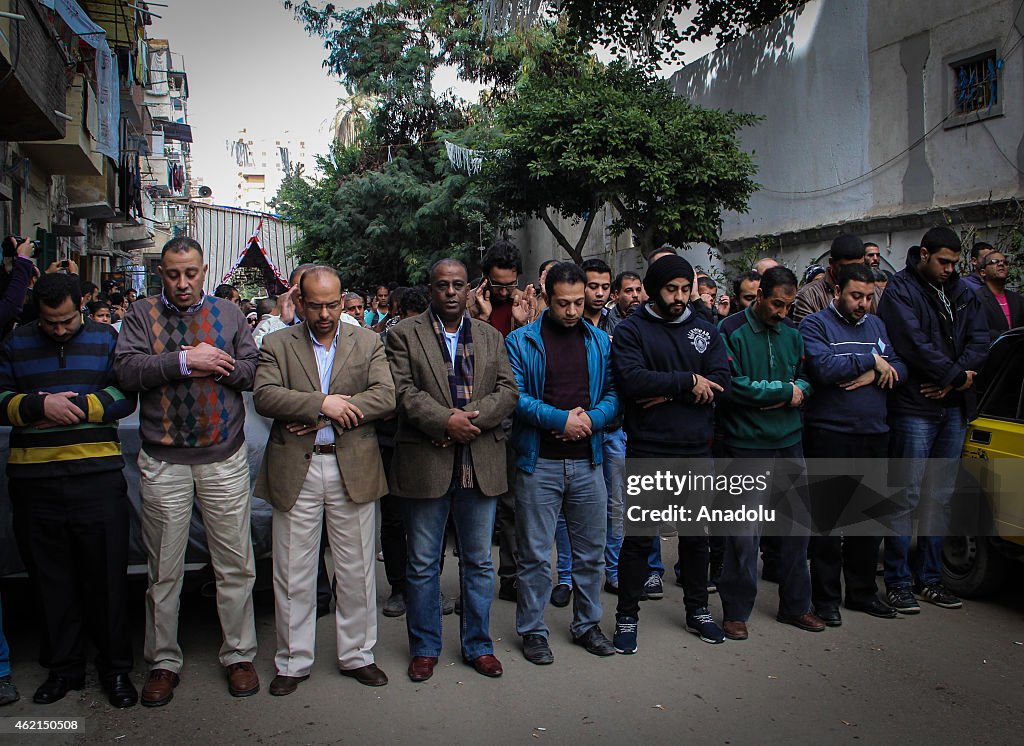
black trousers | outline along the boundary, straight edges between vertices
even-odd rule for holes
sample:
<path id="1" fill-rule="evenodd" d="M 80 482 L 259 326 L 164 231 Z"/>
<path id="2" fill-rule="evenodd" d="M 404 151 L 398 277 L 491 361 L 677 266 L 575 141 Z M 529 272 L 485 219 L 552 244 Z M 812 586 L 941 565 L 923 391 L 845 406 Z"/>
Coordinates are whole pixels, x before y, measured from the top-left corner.
<path id="1" fill-rule="evenodd" d="M 881 536 L 830 536 L 811 538 L 808 547 L 814 608 L 819 610 L 838 608 L 843 598 L 842 581 L 845 581 L 845 597 L 847 601 L 861 602 L 877 598 L 876 569 L 881 541 Z M 805 453 L 808 458 L 888 458 L 888 433 L 865 435 L 835 432 L 807 426 L 805 433 Z"/>
<path id="2" fill-rule="evenodd" d="M 19 543 L 30 548 L 32 559 L 29 570 L 40 597 L 48 650 L 44 654 L 46 666 L 54 673 L 73 678 L 84 676 L 86 667 L 85 637 L 88 633 L 97 650 L 96 665 L 100 677 L 131 672 L 133 665 L 132 642 L 127 628 L 126 599 L 129 510 L 126 482 L 120 470 L 78 476 L 37 479 L 10 479 L 9 486 Z"/>
<path id="3" fill-rule="evenodd" d="M 648 557 L 659 537 L 625 535 L 619 557 L 619 582 L 617 614 L 638 618 L 639 607 L 644 585 L 649 575 Z M 708 605 L 709 539 L 705 536 L 678 536 L 679 575 L 684 591 L 684 606 L 688 613 Z M 645 453 L 629 447 L 627 440 L 627 458 L 664 458 L 663 455 Z M 711 459 L 710 450 L 680 455 L 680 457 Z"/>
<path id="4" fill-rule="evenodd" d="M 407 546 L 401 499 L 389 494 L 381 498 L 381 548 L 383 553 L 386 576 L 393 592 L 404 592 L 406 583 Z M 381 451 L 385 472 L 390 473 L 391 465 L 394 449 L 389 447 L 382 447 Z"/>

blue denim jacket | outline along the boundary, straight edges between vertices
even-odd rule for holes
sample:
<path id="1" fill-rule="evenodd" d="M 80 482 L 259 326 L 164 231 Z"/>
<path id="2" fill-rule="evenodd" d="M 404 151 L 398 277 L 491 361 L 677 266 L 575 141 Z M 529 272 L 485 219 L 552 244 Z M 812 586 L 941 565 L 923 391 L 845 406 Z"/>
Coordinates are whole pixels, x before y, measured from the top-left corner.
<path id="1" fill-rule="evenodd" d="M 539 453 L 540 429 L 560 431 L 564 429 L 569 413 L 545 403 L 543 399 L 546 371 L 546 354 L 540 330 L 546 310 L 538 320 L 511 333 L 506 340 L 509 359 L 520 393 L 514 417 L 511 439 L 516 452 L 516 467 L 530 474 L 534 472 Z M 603 448 L 604 428 L 612 422 L 619 410 L 618 398 L 615 391 L 610 362 L 610 337 L 589 323 L 581 321 L 584 326 L 586 358 L 588 367 L 591 408 L 586 411 L 592 422 L 593 434 L 590 440 L 593 465 L 600 465 L 603 460 Z"/>

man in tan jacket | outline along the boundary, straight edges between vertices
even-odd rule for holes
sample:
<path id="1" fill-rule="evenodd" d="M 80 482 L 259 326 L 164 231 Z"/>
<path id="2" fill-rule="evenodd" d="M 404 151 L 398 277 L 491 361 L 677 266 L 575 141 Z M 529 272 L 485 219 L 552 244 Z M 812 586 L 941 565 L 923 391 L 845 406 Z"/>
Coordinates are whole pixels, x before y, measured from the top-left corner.
<path id="1" fill-rule="evenodd" d="M 501 334 L 488 323 L 470 318 L 466 311 L 468 284 L 465 265 L 447 258 L 434 264 L 429 274 L 430 306 L 427 312 L 399 323 L 388 333 L 388 355 L 396 385 L 398 404 L 398 424 L 391 470 L 391 494 L 402 498 L 408 553 L 406 601 L 411 660 L 408 672 L 412 681 L 424 681 L 431 676 L 441 650 L 440 563 L 443 536 L 449 515 L 453 517 L 458 541 L 463 613 L 460 627 L 463 659 L 481 674 L 495 678 L 503 673 L 489 634 L 489 615 L 494 583 L 491 546 L 497 500 L 507 489 L 506 452 L 501 421 L 514 410 L 519 395 Z"/>
<path id="2" fill-rule="evenodd" d="M 375 516 L 373 502 L 388 491 L 373 423 L 395 410 L 394 386 L 380 338 L 373 332 L 339 322 L 343 309 L 340 279 L 333 268 L 318 266 L 303 273 L 296 303 L 305 321 L 264 337 L 254 388 L 255 409 L 274 421 L 254 493 L 273 504 L 273 560 L 277 641 L 276 674 L 269 693 L 279 696 L 290 694 L 308 677 L 314 658 L 316 566 L 321 527 L 325 514 L 338 591 L 336 625 L 339 672 L 371 687 L 387 684 L 387 676 L 374 664 L 373 648 L 377 639 L 375 571 Z"/>

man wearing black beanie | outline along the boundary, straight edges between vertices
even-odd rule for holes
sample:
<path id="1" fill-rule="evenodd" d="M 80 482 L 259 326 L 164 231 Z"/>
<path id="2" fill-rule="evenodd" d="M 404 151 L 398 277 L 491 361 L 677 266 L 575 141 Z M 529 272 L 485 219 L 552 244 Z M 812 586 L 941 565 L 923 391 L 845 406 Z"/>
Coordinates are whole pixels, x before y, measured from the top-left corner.
<path id="1" fill-rule="evenodd" d="M 694 276 L 693 267 L 683 258 L 669 254 L 651 265 L 643 282 L 651 301 L 618 325 L 613 341 L 612 363 L 620 399 L 624 408 L 628 458 L 710 458 L 715 400 L 730 387 L 730 371 L 725 348 L 717 330 L 693 312 L 689 299 Z M 657 537 L 626 535 L 619 560 L 619 595 L 614 643 L 618 652 L 627 654 L 636 652 L 639 603 L 647 573 L 647 557 Z M 707 537 L 679 537 L 686 628 L 708 643 L 721 643 L 725 636 L 708 611 L 707 579 L 709 559 Z"/>

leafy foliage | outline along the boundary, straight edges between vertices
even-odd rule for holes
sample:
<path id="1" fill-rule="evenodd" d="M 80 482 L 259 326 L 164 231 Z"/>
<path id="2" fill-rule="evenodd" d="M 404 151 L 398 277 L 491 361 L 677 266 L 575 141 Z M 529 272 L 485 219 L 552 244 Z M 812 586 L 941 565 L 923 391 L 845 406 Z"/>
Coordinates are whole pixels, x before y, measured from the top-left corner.
<path id="1" fill-rule="evenodd" d="M 644 254 L 664 242 L 717 241 L 721 209 L 745 210 L 748 197 L 756 188 L 752 158 L 738 147 L 737 130 L 757 121 L 755 116 L 702 109 L 673 94 L 667 82 L 618 62 L 605 66 L 582 57 L 573 72 L 551 77 L 528 77 L 514 98 L 499 109 L 500 146 L 507 155 L 494 160 L 484 172 L 493 197 L 508 210 L 539 216 L 554 230 L 546 210 L 551 207 L 570 219 L 587 220 L 605 201 L 613 204 L 621 217 L 610 228 L 617 233 L 632 230 Z M 574 260 L 579 261 L 585 236 L 574 246 L 555 232 L 560 244 Z"/>

